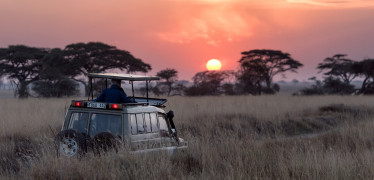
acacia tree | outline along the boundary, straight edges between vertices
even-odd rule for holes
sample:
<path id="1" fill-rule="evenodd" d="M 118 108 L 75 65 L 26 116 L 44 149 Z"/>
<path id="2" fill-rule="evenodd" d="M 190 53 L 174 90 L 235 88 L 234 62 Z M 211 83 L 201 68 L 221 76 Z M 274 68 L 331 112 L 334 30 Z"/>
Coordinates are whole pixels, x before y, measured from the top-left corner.
<path id="1" fill-rule="evenodd" d="M 178 72 L 174 69 L 167 68 L 167 69 L 162 70 L 157 73 L 156 76 L 157 76 L 164 80 L 166 82 L 161 82 L 161 84 L 163 84 L 167 86 L 167 93 L 169 97 L 171 92 L 173 84 L 177 81 L 178 76 Z"/>
<path id="2" fill-rule="evenodd" d="M 243 75 L 242 78 L 245 78 L 246 74 L 251 74 L 253 70 L 259 80 L 256 81 L 264 81 L 266 85 L 267 89 L 271 89 L 273 77 L 277 75 L 288 71 L 295 72 L 298 68 L 304 66 L 300 62 L 291 58 L 290 54 L 281 52 L 283 51 L 265 49 L 261 50 L 254 50 L 242 52 L 242 57 L 239 61 L 241 66 L 241 70 Z"/>
<path id="3" fill-rule="evenodd" d="M 10 79 L 15 80 L 12 82 L 15 82 L 18 96 L 20 98 L 27 98 L 29 95 L 28 88 L 27 88 L 29 84 L 35 81 L 39 78 L 39 72 L 42 66 L 41 61 L 48 52 L 45 49 L 39 48 L 28 47 L 23 45 L 17 45 L 13 46 L 9 46 L 8 48 L 0 48 L 0 74 L 6 76 Z"/>
<path id="4" fill-rule="evenodd" d="M 264 72 L 266 71 L 266 67 L 262 65 L 259 61 L 255 61 L 250 63 L 248 62 L 243 62 L 241 65 L 241 71 L 240 69 L 237 75 L 238 82 L 236 86 L 239 90 L 240 93 L 248 93 L 254 95 L 261 95 L 262 89 L 263 89 L 261 83 L 265 81 L 266 77 Z"/>
<path id="5" fill-rule="evenodd" d="M 360 91 L 360 93 L 369 94 L 374 94 L 374 59 L 366 59 L 364 60 L 359 62 L 355 62 L 352 67 L 353 71 L 357 74 L 355 75 L 361 76 L 364 78 Z"/>
<path id="6" fill-rule="evenodd" d="M 64 50 L 64 58 L 68 64 L 69 63 L 75 64 L 76 75 L 72 77 L 72 79 L 83 84 L 85 88 L 86 96 L 89 92 L 87 79 L 85 78 L 88 73 L 97 73 L 104 72 L 111 69 L 115 69 L 124 70 L 128 72 L 147 72 L 151 70 L 151 66 L 145 63 L 140 59 L 136 58 L 127 51 L 117 49 L 115 46 L 111 46 L 100 42 L 90 42 L 88 43 L 79 43 L 67 45 Z"/>
<path id="7" fill-rule="evenodd" d="M 181 81 L 177 81 L 174 83 L 175 85 L 173 89 L 174 90 L 174 94 L 172 95 L 183 95 L 184 92 L 187 87 L 187 84 L 189 84 L 189 82 L 185 80 L 179 80 Z"/>
<path id="8" fill-rule="evenodd" d="M 317 68 L 320 69 L 320 72 L 326 70 L 328 71 L 324 73 L 324 75 L 337 77 L 345 83 L 350 84 L 353 79 L 357 77 L 357 75 L 353 70 L 352 68 L 354 61 L 346 58 L 344 58 L 348 55 L 344 54 L 337 54 L 333 56 L 325 58 L 322 63 L 319 63 Z"/>
<path id="9" fill-rule="evenodd" d="M 78 90 L 79 85 L 74 81 L 69 78 L 70 77 L 76 75 L 75 66 L 70 63 L 66 63 L 63 57 L 63 51 L 58 48 L 50 50 L 48 54 L 41 60 L 42 66 L 39 77 L 40 76 L 39 80 L 33 83 L 33 90 L 41 97 L 57 97 L 77 95 L 79 92 L 79 88 Z"/>
<path id="10" fill-rule="evenodd" d="M 185 92 L 188 95 L 218 95 L 222 93 L 223 91 L 222 86 L 222 82 L 229 77 L 230 77 L 230 72 L 228 71 L 205 71 L 196 73 L 193 78 L 194 84 L 192 87 L 186 89 Z"/>

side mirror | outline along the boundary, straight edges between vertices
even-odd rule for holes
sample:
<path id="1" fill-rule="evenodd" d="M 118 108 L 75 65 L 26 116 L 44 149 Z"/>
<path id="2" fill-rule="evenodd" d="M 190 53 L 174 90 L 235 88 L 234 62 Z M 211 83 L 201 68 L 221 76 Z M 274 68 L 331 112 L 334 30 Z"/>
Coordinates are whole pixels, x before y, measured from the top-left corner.
<path id="1" fill-rule="evenodd" d="M 170 110 L 167 114 L 167 116 L 169 119 L 173 119 L 174 115 L 173 111 Z"/>
<path id="2" fill-rule="evenodd" d="M 173 111 L 170 110 L 167 114 L 167 117 L 170 123 L 171 128 L 175 130 L 175 128 L 176 130 L 175 125 L 173 121 L 174 114 Z"/>

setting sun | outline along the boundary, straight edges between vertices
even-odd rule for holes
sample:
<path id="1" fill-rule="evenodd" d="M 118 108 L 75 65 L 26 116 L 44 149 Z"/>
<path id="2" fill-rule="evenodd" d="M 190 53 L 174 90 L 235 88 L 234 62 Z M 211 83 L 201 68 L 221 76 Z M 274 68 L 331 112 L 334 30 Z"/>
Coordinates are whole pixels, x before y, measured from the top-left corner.
<path id="1" fill-rule="evenodd" d="M 221 68 L 221 62 L 219 60 L 215 59 L 212 59 L 208 61 L 206 65 L 206 66 L 209 71 L 216 70 L 220 70 Z"/>

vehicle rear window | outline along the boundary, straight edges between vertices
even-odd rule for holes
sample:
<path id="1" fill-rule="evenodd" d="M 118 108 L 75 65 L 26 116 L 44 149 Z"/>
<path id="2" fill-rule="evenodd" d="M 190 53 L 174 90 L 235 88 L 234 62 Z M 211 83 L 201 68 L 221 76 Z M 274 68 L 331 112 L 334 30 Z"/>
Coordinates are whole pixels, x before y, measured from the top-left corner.
<path id="1" fill-rule="evenodd" d="M 99 133 L 104 132 L 109 132 L 118 136 L 121 136 L 122 134 L 122 126 L 121 115 L 103 114 L 98 114 L 94 113 L 91 115 L 90 132 L 90 136 L 93 136 Z"/>
<path id="2" fill-rule="evenodd" d="M 88 119 L 89 114 L 86 112 L 73 112 L 71 115 L 70 119 L 70 123 L 69 124 L 68 129 L 74 129 L 82 133 L 87 133 Z"/>

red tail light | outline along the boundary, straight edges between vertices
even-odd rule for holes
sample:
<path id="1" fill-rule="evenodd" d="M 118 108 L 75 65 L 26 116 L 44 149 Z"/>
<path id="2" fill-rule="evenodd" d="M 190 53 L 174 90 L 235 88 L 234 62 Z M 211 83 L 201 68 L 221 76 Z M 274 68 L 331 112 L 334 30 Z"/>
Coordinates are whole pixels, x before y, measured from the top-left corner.
<path id="1" fill-rule="evenodd" d="M 84 107 L 84 102 L 80 101 L 75 101 L 73 100 L 71 104 L 71 106 L 76 107 Z"/>
<path id="2" fill-rule="evenodd" d="M 120 104 L 110 104 L 109 107 L 109 109 L 122 110 L 122 105 Z"/>
<path id="3" fill-rule="evenodd" d="M 75 106 L 79 107 L 82 106 L 82 102 L 77 101 L 76 103 L 75 101 Z"/>
<path id="4" fill-rule="evenodd" d="M 111 104 L 111 108 L 114 109 L 118 109 L 118 104 Z"/>

